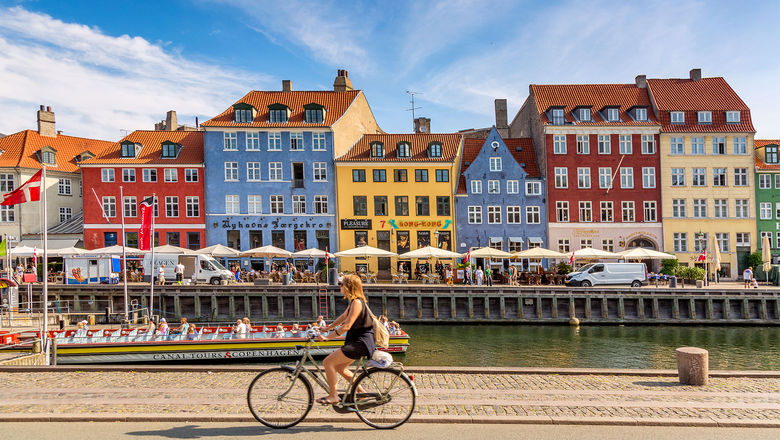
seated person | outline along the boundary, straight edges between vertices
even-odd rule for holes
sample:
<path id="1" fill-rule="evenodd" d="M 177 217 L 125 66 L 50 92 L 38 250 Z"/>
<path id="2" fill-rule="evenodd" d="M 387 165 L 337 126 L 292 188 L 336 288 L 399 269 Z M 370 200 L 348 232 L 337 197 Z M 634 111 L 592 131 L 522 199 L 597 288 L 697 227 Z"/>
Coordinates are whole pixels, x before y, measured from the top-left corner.
<path id="1" fill-rule="evenodd" d="M 282 323 L 278 323 L 276 330 L 273 334 L 274 339 L 275 338 L 282 338 L 286 337 L 284 327 Z"/>
<path id="2" fill-rule="evenodd" d="M 300 337 L 304 336 L 304 333 L 300 327 L 299 324 L 295 323 L 291 329 L 291 333 L 292 337 Z"/>
<path id="3" fill-rule="evenodd" d="M 186 339 L 189 340 L 196 340 L 198 336 L 198 334 L 195 325 L 191 324 L 190 324 L 187 329 Z"/>

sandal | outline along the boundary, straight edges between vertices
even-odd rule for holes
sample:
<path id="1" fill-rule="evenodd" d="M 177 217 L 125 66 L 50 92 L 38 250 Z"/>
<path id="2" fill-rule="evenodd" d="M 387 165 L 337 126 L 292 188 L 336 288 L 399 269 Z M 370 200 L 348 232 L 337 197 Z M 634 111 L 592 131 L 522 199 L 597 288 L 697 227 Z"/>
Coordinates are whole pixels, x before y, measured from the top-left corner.
<path id="1" fill-rule="evenodd" d="M 325 397 L 321 397 L 316 400 L 317 403 L 323 405 L 335 405 L 339 403 L 339 401 L 332 402 L 328 400 L 328 396 L 323 396 Z"/>

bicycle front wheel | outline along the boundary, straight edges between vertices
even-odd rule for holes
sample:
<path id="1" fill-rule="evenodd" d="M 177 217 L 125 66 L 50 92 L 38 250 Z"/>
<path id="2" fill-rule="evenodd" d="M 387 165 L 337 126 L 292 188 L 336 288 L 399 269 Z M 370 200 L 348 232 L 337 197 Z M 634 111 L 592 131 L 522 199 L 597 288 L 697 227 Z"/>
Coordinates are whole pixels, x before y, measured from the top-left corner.
<path id="1" fill-rule="evenodd" d="M 408 376 L 395 369 L 372 369 L 360 376 L 353 387 L 350 396 L 351 400 L 354 404 L 358 417 L 368 425 L 378 429 L 390 429 L 400 426 L 410 418 L 414 410 L 416 402 L 414 386 Z M 363 392 L 358 392 L 359 388 Z"/>
<path id="2" fill-rule="evenodd" d="M 261 423 L 272 428 L 289 428 L 303 420 L 311 409 L 313 404 L 313 391 L 310 382 L 301 376 L 295 376 L 292 369 L 281 367 L 265 370 L 257 376 L 250 385 L 247 394 L 247 402 L 252 415 Z"/>

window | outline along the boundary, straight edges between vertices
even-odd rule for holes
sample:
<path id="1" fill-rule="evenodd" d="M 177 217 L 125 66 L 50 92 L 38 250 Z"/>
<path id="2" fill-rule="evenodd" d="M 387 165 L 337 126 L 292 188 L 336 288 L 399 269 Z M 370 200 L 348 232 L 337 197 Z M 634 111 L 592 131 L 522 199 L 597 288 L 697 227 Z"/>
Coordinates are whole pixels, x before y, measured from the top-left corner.
<path id="1" fill-rule="evenodd" d="M 621 204 L 622 222 L 635 222 L 635 206 L 633 201 L 623 201 Z"/>
<path id="2" fill-rule="evenodd" d="M 726 122 L 729 123 L 740 123 L 740 112 L 738 111 L 727 111 L 726 114 Z"/>
<path id="3" fill-rule="evenodd" d="M 223 150 L 228 151 L 238 151 L 237 142 L 237 132 L 225 132 L 223 138 Z"/>
<path id="4" fill-rule="evenodd" d="M 195 196 L 187 196 L 185 200 L 186 205 L 186 217 L 199 217 L 200 213 L 200 209 L 199 197 Z"/>
<path id="5" fill-rule="evenodd" d="M 270 195 L 270 214 L 282 214 L 284 210 L 284 201 L 282 195 Z"/>
<path id="6" fill-rule="evenodd" d="M 691 148 L 691 154 L 696 155 L 705 155 L 705 137 L 692 137 L 691 140 L 692 143 Z"/>
<path id="7" fill-rule="evenodd" d="M 566 154 L 567 150 L 566 143 L 566 139 L 565 135 L 553 135 L 553 140 L 554 154 Z"/>
<path id="8" fill-rule="evenodd" d="M 450 196 L 436 196 L 437 216 L 447 216 L 451 215 L 450 200 Z"/>
<path id="9" fill-rule="evenodd" d="M 553 125 L 563 125 L 564 123 L 564 109 L 560 108 L 555 108 L 557 109 L 552 109 L 552 121 Z"/>
<path id="10" fill-rule="evenodd" d="M 368 216 L 367 200 L 367 196 L 353 196 L 353 215 L 358 216 Z"/>
<path id="11" fill-rule="evenodd" d="M 308 123 L 315 123 L 319 124 L 324 122 L 324 110 L 321 108 L 306 108 L 305 111 L 305 121 Z"/>
<path id="12" fill-rule="evenodd" d="M 387 178 L 386 177 L 386 170 L 384 169 L 374 169 L 373 172 L 373 181 L 376 182 L 386 182 Z"/>
<path id="13" fill-rule="evenodd" d="M 240 214 L 240 202 L 239 195 L 225 195 L 225 204 L 226 214 Z M 167 197 L 166 199 L 166 205 L 167 203 Z"/>
<path id="14" fill-rule="evenodd" d="M 569 222 L 569 206 L 568 201 L 557 201 L 556 204 L 556 218 L 558 222 Z"/>
<path id="15" fill-rule="evenodd" d="M 641 135 L 642 154 L 655 154 L 655 139 L 654 135 Z"/>
<path id="16" fill-rule="evenodd" d="M 609 252 L 614 252 L 614 240 L 612 239 L 602 239 L 602 250 Z"/>
<path id="17" fill-rule="evenodd" d="M 746 246 L 744 247 L 749 247 L 750 245 L 750 233 L 746 233 L 742 232 L 744 233 L 736 233 L 736 246 L 741 247 Z"/>
<path id="18" fill-rule="evenodd" d="M 692 168 L 692 186 L 706 186 L 706 168 Z"/>
<path id="19" fill-rule="evenodd" d="M 482 192 L 482 181 L 480 180 L 471 180 L 470 184 L 471 188 L 471 193 L 474 194 L 481 194 Z"/>
<path id="20" fill-rule="evenodd" d="M 41 163 L 56 166 L 56 156 L 55 152 L 51 151 L 42 151 L 41 154 Z"/>
<path id="21" fill-rule="evenodd" d="M 579 222 L 592 222 L 592 201 L 579 201 Z"/>
<path id="22" fill-rule="evenodd" d="M 729 252 L 730 245 L 729 240 L 729 233 L 715 233 L 717 243 L 721 252 Z"/>
<path id="23" fill-rule="evenodd" d="M 468 224 L 482 224 L 482 206 L 468 206 Z"/>
<path id="24" fill-rule="evenodd" d="M 726 146 L 725 137 L 712 136 L 712 144 L 713 154 L 718 155 L 722 155 L 726 154 Z"/>
<path id="25" fill-rule="evenodd" d="M 288 112 L 286 108 L 269 108 L 269 123 L 286 123 L 288 120 Z"/>
<path id="26" fill-rule="evenodd" d="M 239 123 L 248 123 L 253 122 L 253 113 L 252 109 L 245 109 L 235 108 L 234 110 L 235 118 L 234 122 Z M 170 129 L 173 127 L 169 128 Z"/>
<path id="27" fill-rule="evenodd" d="M 522 250 L 522 244 L 523 242 L 519 240 L 515 240 L 510 237 L 508 245 L 508 249 L 510 253 L 518 252 Z"/>
<path id="28" fill-rule="evenodd" d="M 314 214 L 328 214 L 328 195 L 314 195 Z"/>
<path id="29" fill-rule="evenodd" d="M 688 252 L 687 233 L 673 233 L 673 246 L 674 252 Z"/>
<path id="30" fill-rule="evenodd" d="M 488 220 L 488 224 L 499 224 L 502 222 L 501 217 L 502 217 L 501 206 L 488 206 L 487 208 Z"/>
<path id="31" fill-rule="evenodd" d="M 655 167 L 643 167 L 642 170 L 643 188 L 655 188 L 656 186 Z"/>
<path id="32" fill-rule="evenodd" d="M 510 194 L 519 194 L 519 181 L 517 180 L 507 180 L 507 193 Z"/>
<path id="33" fill-rule="evenodd" d="M 558 242 L 558 251 L 562 253 L 566 253 L 570 252 L 570 240 L 568 239 L 559 239 Z"/>
<path id="34" fill-rule="evenodd" d="M 576 135 L 576 142 L 577 154 L 589 154 L 589 135 Z"/>
<path id="35" fill-rule="evenodd" d="M 198 170 L 193 168 L 187 168 L 183 171 L 185 171 L 185 182 L 198 182 L 199 179 L 198 174 Z"/>
<path id="36" fill-rule="evenodd" d="M 507 224 L 520 224 L 522 217 L 521 210 L 521 206 L 507 206 Z"/>
<path id="37" fill-rule="evenodd" d="M 590 172 L 590 168 L 585 167 L 585 168 L 581 167 L 577 169 L 578 177 L 578 188 L 587 189 L 591 187 Z"/>
<path id="38" fill-rule="evenodd" d="M 370 145 L 370 157 L 375 158 L 382 158 L 385 156 L 384 149 L 384 145 L 379 142 L 375 142 Z"/>
<path id="39" fill-rule="evenodd" d="M 646 108 L 638 107 L 639 108 L 635 108 L 635 119 L 638 121 L 647 121 L 647 110 Z"/>
<path id="40" fill-rule="evenodd" d="M 247 199 L 248 203 L 248 214 L 262 214 L 262 195 L 248 195 Z"/>
<path id="41" fill-rule="evenodd" d="M 125 217 L 137 217 L 137 202 L 136 197 L 132 196 L 125 196 L 123 202 L 123 213 Z"/>
<path id="42" fill-rule="evenodd" d="M 197 250 L 201 248 L 201 234 L 198 232 L 187 232 L 187 245 L 188 249 L 193 250 Z"/>
<path id="43" fill-rule="evenodd" d="M 530 195 L 537 196 L 542 194 L 542 187 L 541 182 L 526 182 L 526 195 Z"/>
<path id="44" fill-rule="evenodd" d="M 540 206 L 526 206 L 526 224 L 538 224 L 541 222 L 540 215 Z"/>
<path id="45" fill-rule="evenodd" d="M 428 151 L 429 157 L 434 158 L 438 158 L 442 157 L 442 148 L 441 144 L 437 143 L 431 143 L 428 148 Z"/>
<path id="46" fill-rule="evenodd" d="M 178 180 L 178 173 L 177 169 L 173 168 L 175 169 L 166 168 L 165 170 L 164 168 L 164 181 L 167 182 L 177 182 Z"/>
<path id="47" fill-rule="evenodd" d="M 588 108 L 583 108 L 579 109 L 579 120 L 584 122 L 588 122 L 591 121 L 591 110 Z"/>
<path id="48" fill-rule="evenodd" d="M 771 175 L 767 174 L 759 174 L 758 177 L 759 185 L 759 189 L 771 189 L 772 185 L 771 184 Z"/>
<path id="49" fill-rule="evenodd" d="M 437 169 L 436 171 L 435 169 L 436 177 L 436 182 L 449 182 L 449 170 L 445 169 Z"/>
<path id="50" fill-rule="evenodd" d="M 500 192 L 500 181 L 498 180 L 488 180 L 488 194 L 499 194 Z"/>
<path id="51" fill-rule="evenodd" d="M 772 237 L 773 236 L 771 231 L 761 231 L 759 234 L 759 238 L 761 243 L 763 243 L 763 239 L 764 237 L 768 237 L 771 244 Z M 778 232 L 777 235 L 777 242 L 779 248 L 780 246 L 780 232 Z"/>
<path id="52" fill-rule="evenodd" d="M 61 178 L 59 179 L 58 180 L 58 195 L 72 195 L 71 190 L 71 179 Z"/>
<path id="53" fill-rule="evenodd" d="M 609 122 L 618 122 L 619 120 L 619 108 L 613 108 L 615 107 L 611 108 L 607 108 L 607 118 Z"/>
<path id="54" fill-rule="evenodd" d="M 734 137 L 733 140 L 733 144 L 734 154 L 743 154 L 741 155 L 747 154 L 747 141 L 745 137 Z"/>
<path id="55" fill-rule="evenodd" d="M 693 218 L 703 218 L 707 217 L 707 203 L 706 199 L 693 199 Z"/>
<path id="56" fill-rule="evenodd" d="M 555 188 L 568 188 L 568 183 L 567 168 L 563 167 L 555 167 L 554 171 L 555 175 Z"/>
<path id="57" fill-rule="evenodd" d="M 416 196 L 415 203 L 416 201 L 416 216 L 430 216 L 429 201 L 429 196 Z"/>
<path id="58" fill-rule="evenodd" d="M 598 135 L 598 154 L 611 154 L 611 140 L 609 135 Z"/>
<path id="59" fill-rule="evenodd" d="M 713 168 L 713 186 L 727 186 L 727 168 Z"/>
<path id="60" fill-rule="evenodd" d="M 727 199 L 714 199 L 714 218 L 728 218 L 728 204 Z M 770 207 L 771 210 L 771 204 Z"/>
<path id="61" fill-rule="evenodd" d="M 734 186 L 748 186 L 748 168 L 734 168 Z"/>
<path id="62" fill-rule="evenodd" d="M 59 210 L 59 222 L 62 223 L 67 221 L 71 219 L 72 217 L 72 208 L 68 207 L 60 207 Z"/>
<path id="63" fill-rule="evenodd" d="M 179 203 L 178 196 L 165 196 L 166 212 L 166 217 L 179 217 Z"/>
<path id="64" fill-rule="evenodd" d="M 281 133 L 277 132 L 273 133 L 273 132 L 268 134 L 268 140 L 269 144 L 268 147 L 268 151 L 281 151 L 282 149 L 281 137 Z"/>
<path id="65" fill-rule="evenodd" d="M 712 115 L 710 111 L 699 111 L 697 112 L 698 122 L 700 124 L 710 124 L 712 121 Z"/>
<path id="66" fill-rule="evenodd" d="M 736 199 L 735 202 L 735 218 L 749 218 L 749 201 L 746 199 Z"/>
<path id="67" fill-rule="evenodd" d="M 671 116 L 671 123 L 674 124 L 684 124 L 685 122 L 685 116 L 684 112 L 676 111 L 672 111 L 674 112 L 670 112 Z"/>
<path id="68" fill-rule="evenodd" d="M 581 239 L 580 242 L 580 247 L 581 249 L 586 248 L 592 248 L 593 240 L 591 239 Z"/>
<path id="69" fill-rule="evenodd" d="M 408 200 L 408 196 L 395 196 L 395 216 L 408 216 L 409 214 Z"/>
<path id="70" fill-rule="evenodd" d="M 771 220 L 772 218 L 772 204 L 769 202 L 761 202 L 760 205 L 760 219 L 765 220 Z"/>
<path id="71" fill-rule="evenodd" d="M 709 247 L 709 233 L 703 233 L 701 234 L 694 234 L 694 252 L 702 252 Z"/>
<path id="72" fill-rule="evenodd" d="M 684 137 L 670 137 L 670 146 L 671 144 L 670 153 L 672 155 L 681 155 L 685 154 L 684 143 Z"/>
<path id="73" fill-rule="evenodd" d="M 610 188 L 611 186 L 612 175 L 611 168 L 605 167 L 599 167 L 599 188 L 604 189 Z"/>
<path id="74" fill-rule="evenodd" d="M 123 182 L 135 182 L 136 180 L 136 176 L 135 169 L 123 169 L 122 172 L 123 178 Z"/>
<path id="75" fill-rule="evenodd" d="M 644 201 L 644 222 L 657 222 L 657 205 L 655 201 Z"/>
<path id="76" fill-rule="evenodd" d="M 780 189 L 780 174 L 775 174 L 774 178 L 775 182 L 775 189 Z"/>
<path id="77" fill-rule="evenodd" d="M 621 183 L 621 188 L 629 189 L 634 187 L 633 174 L 633 167 L 621 167 L 620 171 Z"/>
<path id="78" fill-rule="evenodd" d="M 306 214 L 306 196 L 304 195 L 297 194 L 292 196 L 292 202 L 293 214 Z"/>
<path id="79" fill-rule="evenodd" d="M 101 178 L 102 182 L 115 182 L 115 170 L 111 168 L 106 168 L 108 169 L 102 169 L 101 172 Z M 11 192 L 12 188 L 7 190 Z"/>
<path id="80" fill-rule="evenodd" d="M 415 181 L 418 182 L 428 182 L 428 170 L 426 169 L 415 169 Z"/>
<path id="81" fill-rule="evenodd" d="M 161 145 L 162 149 L 161 158 L 176 158 L 178 154 L 179 149 L 180 145 L 168 142 Z"/>
<path id="82" fill-rule="evenodd" d="M 407 158 L 411 157 L 411 153 L 410 144 L 407 142 L 400 142 L 397 146 L 397 157 L 403 158 Z"/>
<path id="83" fill-rule="evenodd" d="M 622 156 L 622 154 L 632 154 L 633 149 L 632 144 L 632 135 L 619 135 L 619 152 Z"/>
<path id="84" fill-rule="evenodd" d="M 773 164 L 778 163 L 778 147 L 773 145 L 765 147 L 765 162 L 768 163 Z"/>
<path id="85" fill-rule="evenodd" d="M 238 162 L 224 162 L 224 181 L 238 181 Z"/>
<path id="86" fill-rule="evenodd" d="M 312 151 L 326 151 L 326 133 L 312 133 Z"/>
<path id="87" fill-rule="evenodd" d="M 685 199 L 672 199 L 672 218 L 684 218 L 687 216 L 686 211 L 686 203 Z"/>
<path id="88" fill-rule="evenodd" d="M 502 171 L 502 158 L 500 157 L 490 157 L 489 160 L 490 171 L 493 172 L 498 172 Z"/>
<path id="89" fill-rule="evenodd" d="M 290 151 L 303 151 L 304 149 L 303 132 L 290 132 Z"/>
<path id="90" fill-rule="evenodd" d="M 614 222 L 613 207 L 613 201 L 600 201 L 600 222 Z"/>
<path id="91" fill-rule="evenodd" d="M 685 186 L 685 168 L 671 168 L 671 185 L 679 187 L 681 186 Z"/>
<path id="92" fill-rule="evenodd" d="M 407 182 L 407 170 L 405 169 L 395 169 L 394 172 L 394 181 L 397 182 Z"/>
<path id="93" fill-rule="evenodd" d="M 327 171 L 326 162 L 313 162 L 313 182 L 323 182 L 327 181 Z"/>
<path id="94" fill-rule="evenodd" d="M 260 138 L 258 132 L 246 132 L 246 151 L 260 151 Z"/>
<path id="95" fill-rule="evenodd" d="M 139 146 L 131 142 L 126 142 L 121 144 L 121 149 L 120 156 L 124 158 L 133 157 L 138 153 L 139 148 L 136 147 Z"/>
<path id="96" fill-rule="evenodd" d="M 269 170 L 269 180 L 274 181 L 281 181 L 283 177 L 282 168 L 282 162 L 269 162 L 268 166 Z M 365 175 L 364 178 L 365 180 Z"/>
<path id="97" fill-rule="evenodd" d="M 143 182 L 157 182 L 157 170 L 152 168 L 144 168 L 142 171 L 142 176 Z"/>

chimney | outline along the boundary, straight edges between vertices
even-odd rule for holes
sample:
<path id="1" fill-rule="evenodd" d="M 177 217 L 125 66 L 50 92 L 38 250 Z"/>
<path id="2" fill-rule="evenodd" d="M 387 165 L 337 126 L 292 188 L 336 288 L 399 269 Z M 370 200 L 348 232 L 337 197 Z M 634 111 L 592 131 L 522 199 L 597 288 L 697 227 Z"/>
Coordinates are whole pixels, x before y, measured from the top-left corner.
<path id="1" fill-rule="evenodd" d="M 339 92 L 349 91 L 353 90 L 352 83 L 348 76 L 348 70 L 339 69 L 337 76 L 334 81 L 334 91 Z"/>
<path id="2" fill-rule="evenodd" d="M 414 133 L 430 133 L 430 126 L 431 118 L 419 117 L 414 119 Z"/>
<path id="3" fill-rule="evenodd" d="M 701 68 L 694 68 L 690 70 L 690 80 L 693 81 L 701 81 L 702 76 L 701 73 Z"/>
<path id="4" fill-rule="evenodd" d="M 638 88 L 647 88 L 647 82 L 646 75 L 637 75 L 635 78 L 635 83 Z"/>
<path id="5" fill-rule="evenodd" d="M 282 91 L 285 92 L 290 92 L 292 91 L 291 80 L 282 80 Z"/>
<path id="6" fill-rule="evenodd" d="M 509 132 L 507 110 L 507 99 L 494 99 L 495 113 L 495 125 L 497 130 L 502 138 L 506 138 L 509 136 Z"/>
<path id="7" fill-rule="evenodd" d="M 38 132 L 41 136 L 56 137 L 57 134 L 55 128 L 55 117 L 54 112 L 51 111 L 51 107 L 45 107 L 41 105 L 37 113 Z"/>
<path id="8" fill-rule="evenodd" d="M 167 112 L 165 124 L 165 130 L 170 131 L 176 131 L 178 128 L 177 115 L 175 110 L 171 110 Z"/>

